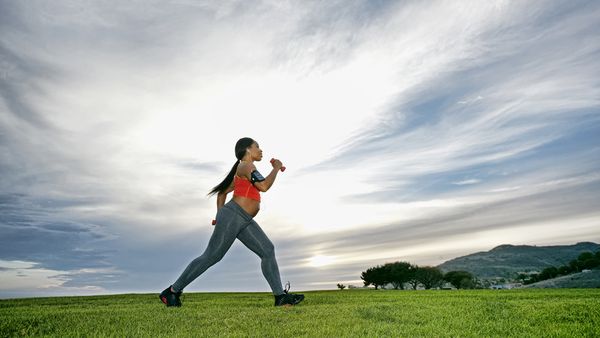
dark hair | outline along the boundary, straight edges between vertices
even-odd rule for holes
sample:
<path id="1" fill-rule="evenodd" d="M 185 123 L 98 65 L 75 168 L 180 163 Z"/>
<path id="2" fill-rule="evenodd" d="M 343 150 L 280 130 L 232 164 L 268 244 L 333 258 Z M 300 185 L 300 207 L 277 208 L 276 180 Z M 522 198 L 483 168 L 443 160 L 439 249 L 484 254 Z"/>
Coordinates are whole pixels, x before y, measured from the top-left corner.
<path id="1" fill-rule="evenodd" d="M 234 178 L 240 160 L 244 157 L 246 153 L 246 149 L 250 147 L 255 141 L 251 138 L 245 137 L 238 140 L 235 146 L 235 155 L 238 160 L 235 163 L 229 173 L 223 181 L 212 189 L 207 195 L 210 196 L 219 193 L 225 192 L 230 185 Z"/>

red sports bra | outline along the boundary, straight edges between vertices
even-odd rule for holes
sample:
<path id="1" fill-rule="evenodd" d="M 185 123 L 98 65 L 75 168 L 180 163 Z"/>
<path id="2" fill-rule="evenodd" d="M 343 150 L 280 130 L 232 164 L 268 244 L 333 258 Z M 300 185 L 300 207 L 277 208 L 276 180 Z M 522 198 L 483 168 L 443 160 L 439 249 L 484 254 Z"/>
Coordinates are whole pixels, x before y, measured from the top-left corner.
<path id="1" fill-rule="evenodd" d="M 248 198 L 253 199 L 260 202 L 261 198 L 260 195 L 260 191 L 248 180 L 235 175 L 234 178 L 234 191 L 233 196 L 239 196 Z"/>

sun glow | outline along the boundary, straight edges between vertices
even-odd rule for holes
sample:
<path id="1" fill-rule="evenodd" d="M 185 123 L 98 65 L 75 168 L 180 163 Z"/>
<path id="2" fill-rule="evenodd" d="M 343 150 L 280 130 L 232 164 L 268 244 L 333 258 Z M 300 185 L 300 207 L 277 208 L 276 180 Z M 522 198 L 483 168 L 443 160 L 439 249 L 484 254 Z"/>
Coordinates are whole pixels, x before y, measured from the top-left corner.
<path id="1" fill-rule="evenodd" d="M 328 265 L 331 265 L 335 261 L 334 257 L 330 256 L 317 255 L 312 257 L 309 260 L 309 265 L 313 267 L 320 267 Z"/>

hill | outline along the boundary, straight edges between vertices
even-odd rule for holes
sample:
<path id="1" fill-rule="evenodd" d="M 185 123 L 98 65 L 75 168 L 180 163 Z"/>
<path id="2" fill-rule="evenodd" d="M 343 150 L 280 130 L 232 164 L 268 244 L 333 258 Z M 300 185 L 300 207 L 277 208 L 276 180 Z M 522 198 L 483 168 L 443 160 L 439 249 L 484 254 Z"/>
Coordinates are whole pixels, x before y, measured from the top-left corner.
<path id="1" fill-rule="evenodd" d="M 586 272 L 582 272 L 564 276 L 562 276 L 552 279 L 542 281 L 524 286 L 524 288 L 600 288 L 600 270 L 593 270 Z"/>
<path id="2" fill-rule="evenodd" d="M 501 245 L 486 252 L 480 252 L 456 258 L 443 263 L 438 266 L 444 272 L 459 270 L 469 271 L 480 278 L 491 278 L 495 277 L 512 278 L 516 278 L 519 272 L 525 272 L 540 271 L 547 267 L 553 266 L 557 267 L 567 265 L 571 260 L 575 259 L 582 253 L 587 251 L 596 252 L 600 249 L 600 244 L 589 242 L 581 242 L 574 245 L 550 246 L 508 245 Z"/>

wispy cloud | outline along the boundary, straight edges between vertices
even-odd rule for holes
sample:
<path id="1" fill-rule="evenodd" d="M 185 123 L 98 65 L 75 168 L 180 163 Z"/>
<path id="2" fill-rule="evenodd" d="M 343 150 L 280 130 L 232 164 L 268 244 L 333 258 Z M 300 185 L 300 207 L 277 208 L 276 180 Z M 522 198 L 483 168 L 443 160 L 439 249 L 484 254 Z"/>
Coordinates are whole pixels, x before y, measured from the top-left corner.
<path id="1" fill-rule="evenodd" d="M 467 185 L 476 184 L 482 181 L 478 179 L 469 179 L 462 181 L 454 182 L 451 184 L 458 185 Z"/>

